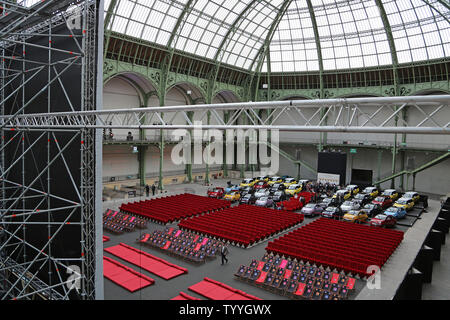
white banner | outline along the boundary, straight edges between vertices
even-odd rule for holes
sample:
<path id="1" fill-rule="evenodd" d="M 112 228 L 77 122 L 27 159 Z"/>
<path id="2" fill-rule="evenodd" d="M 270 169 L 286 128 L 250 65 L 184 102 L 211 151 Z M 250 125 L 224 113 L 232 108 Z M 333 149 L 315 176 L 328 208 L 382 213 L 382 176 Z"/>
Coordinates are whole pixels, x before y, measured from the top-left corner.
<path id="1" fill-rule="evenodd" d="M 323 183 L 327 183 L 339 185 L 340 183 L 340 175 L 324 173 L 318 173 L 318 176 L 317 181 Z"/>

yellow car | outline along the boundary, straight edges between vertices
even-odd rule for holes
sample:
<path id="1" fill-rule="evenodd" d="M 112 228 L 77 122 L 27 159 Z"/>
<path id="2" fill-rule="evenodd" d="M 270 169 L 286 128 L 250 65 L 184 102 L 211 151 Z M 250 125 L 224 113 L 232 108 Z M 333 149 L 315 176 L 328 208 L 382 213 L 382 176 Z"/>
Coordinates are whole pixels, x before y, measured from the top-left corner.
<path id="1" fill-rule="evenodd" d="M 346 190 L 350 191 L 353 195 L 355 195 L 359 193 L 359 191 L 360 191 L 358 186 L 356 185 L 348 185 L 346 188 Z"/>
<path id="2" fill-rule="evenodd" d="M 412 199 L 414 203 L 417 203 L 419 201 L 420 197 L 418 193 L 413 191 L 409 191 L 411 192 L 407 192 L 401 197 L 403 198 Z"/>
<path id="3" fill-rule="evenodd" d="M 298 183 L 295 178 L 287 178 L 283 181 L 285 182 L 283 183 L 285 187 L 288 187 L 292 185 L 297 185 Z"/>
<path id="4" fill-rule="evenodd" d="M 241 182 L 240 186 L 243 187 L 253 187 L 257 182 L 256 180 L 251 178 L 252 179 L 245 179 Z"/>
<path id="5" fill-rule="evenodd" d="M 377 195 L 378 197 L 379 192 L 377 188 L 375 187 L 366 187 L 363 191 L 363 193 L 365 193 L 369 195 L 370 197 L 375 198 Z"/>
<path id="6" fill-rule="evenodd" d="M 394 189 L 387 189 L 383 191 L 382 196 L 389 197 L 393 200 L 397 200 L 399 196 L 398 192 Z"/>
<path id="7" fill-rule="evenodd" d="M 349 190 L 338 190 L 333 196 L 333 197 L 331 198 L 336 199 L 338 195 L 342 195 L 344 200 L 346 200 L 350 198 L 352 194 L 351 193 Z"/>
<path id="8" fill-rule="evenodd" d="M 298 184 L 292 184 L 286 189 L 285 190 L 285 194 L 294 195 L 300 193 L 302 190 L 302 186 Z"/>
<path id="9" fill-rule="evenodd" d="M 355 223 L 355 222 L 362 223 L 360 222 L 365 222 L 368 218 L 368 216 L 366 212 L 362 210 L 353 210 L 351 211 L 350 211 L 343 216 L 343 220 Z"/>
<path id="10" fill-rule="evenodd" d="M 276 183 L 281 183 L 283 182 L 281 177 L 277 176 L 274 176 L 276 177 L 272 177 L 269 181 L 268 184 L 271 185 L 275 184 Z"/>
<path id="11" fill-rule="evenodd" d="M 270 178 L 269 176 L 259 176 L 261 177 L 257 177 L 256 180 L 258 182 L 268 182 Z"/>
<path id="12" fill-rule="evenodd" d="M 241 200 L 240 199 L 240 193 L 236 192 L 230 192 L 232 193 L 228 193 L 224 196 L 224 200 L 227 200 L 232 202 L 237 201 Z"/>
<path id="13" fill-rule="evenodd" d="M 414 202 L 412 199 L 404 198 L 402 197 L 394 203 L 394 207 L 406 209 L 404 210 L 408 211 L 412 210 L 414 206 Z"/>

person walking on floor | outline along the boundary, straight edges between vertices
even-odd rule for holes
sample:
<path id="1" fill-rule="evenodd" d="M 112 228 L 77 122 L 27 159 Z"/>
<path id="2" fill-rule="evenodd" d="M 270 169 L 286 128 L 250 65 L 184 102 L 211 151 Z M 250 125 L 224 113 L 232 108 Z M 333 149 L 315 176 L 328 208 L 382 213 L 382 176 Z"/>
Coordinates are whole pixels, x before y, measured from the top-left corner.
<path id="1" fill-rule="evenodd" d="M 149 197 L 150 189 L 149 185 L 147 183 L 145 187 L 146 195 L 148 197 Z"/>
<path id="2" fill-rule="evenodd" d="M 153 196 L 155 196 L 156 188 L 155 184 L 153 184 L 152 187 L 152 192 Z"/>
<path id="3" fill-rule="evenodd" d="M 228 249 L 228 248 L 225 243 L 222 244 L 221 253 L 222 262 L 221 265 L 225 264 L 224 263 L 224 259 L 228 264 L 228 260 L 226 256 L 227 256 L 229 252 Z"/>

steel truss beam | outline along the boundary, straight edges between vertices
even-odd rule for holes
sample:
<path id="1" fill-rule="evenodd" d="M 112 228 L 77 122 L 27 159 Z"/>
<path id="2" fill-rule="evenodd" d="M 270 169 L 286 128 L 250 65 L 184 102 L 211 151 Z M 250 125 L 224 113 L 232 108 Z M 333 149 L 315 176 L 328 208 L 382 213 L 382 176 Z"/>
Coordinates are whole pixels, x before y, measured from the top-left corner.
<path id="1" fill-rule="evenodd" d="M 98 283 L 98 257 L 96 245 L 98 233 L 95 223 L 96 187 L 96 147 L 97 131 L 92 128 L 79 128 L 63 131 L 50 127 L 11 131 L 6 122 L 1 127 L 0 151 L 0 299 L 48 299 L 65 300 L 77 293 L 80 299 L 95 299 Z M 66 110 L 70 112 L 83 112 L 96 110 L 98 57 L 97 46 L 98 36 L 96 32 L 97 18 L 104 2 L 93 0 L 48 0 L 26 9 L 22 5 L 0 2 L 4 9 L 0 16 L 0 106 L 1 116 L 12 119 L 23 116 L 40 101 L 50 114 L 55 110 Z M 54 249 L 68 230 L 79 235 L 79 253 L 74 255 L 58 252 Z M 57 172 L 59 181 L 74 195 L 74 199 L 66 199 L 52 182 Z M 70 81 L 79 81 L 81 90 L 78 96 L 69 90 Z M 62 49 L 53 44 L 64 38 L 71 43 L 72 49 Z M 32 238 L 31 229 L 37 229 L 46 236 L 38 241 Z M 73 150 L 79 150 L 79 165 L 73 169 Z M 78 18 L 80 25 L 70 29 L 68 19 Z M 59 94 L 64 104 L 55 106 L 52 99 Z M 71 5 L 77 5 L 77 11 L 65 11 Z M 34 58 L 28 57 L 27 52 L 35 50 Z M 87 115 L 85 121 L 94 121 L 95 117 Z M 79 284 L 75 290 L 69 286 L 75 283 Z M 64 28 L 65 35 L 56 32 Z"/>
<path id="2" fill-rule="evenodd" d="M 200 127 L 206 129 L 262 129 L 286 131 L 315 132 L 385 133 L 426 134 L 450 134 L 450 122 L 439 117 L 441 112 L 450 108 L 450 94 L 440 96 L 424 96 L 335 99 L 239 103 L 179 106 L 76 112 L 69 112 L 38 114 L 30 114 L 0 117 L 0 126 L 8 130 L 51 129 L 65 130 L 103 128 L 126 129 L 191 129 L 196 128 L 196 123 L 191 122 L 188 112 L 195 112 L 201 115 L 196 118 L 206 124 Z M 398 120 L 398 126 L 394 126 L 395 118 L 406 108 L 417 111 L 423 118 L 416 124 L 412 125 L 402 119 Z M 258 111 L 263 109 L 270 110 L 267 117 L 261 118 Z M 180 124 L 172 123 L 176 115 L 182 115 L 183 120 Z M 208 112 L 217 124 L 207 124 Z M 327 117 L 334 120 L 332 125 L 326 125 L 324 121 Z M 238 120 L 247 119 L 249 124 L 245 125 L 238 125 Z M 222 111 L 230 111 L 230 117 L 226 121 Z M 287 119 L 293 123 L 289 125 L 283 124 Z M 159 124 L 155 125 L 156 120 Z"/>

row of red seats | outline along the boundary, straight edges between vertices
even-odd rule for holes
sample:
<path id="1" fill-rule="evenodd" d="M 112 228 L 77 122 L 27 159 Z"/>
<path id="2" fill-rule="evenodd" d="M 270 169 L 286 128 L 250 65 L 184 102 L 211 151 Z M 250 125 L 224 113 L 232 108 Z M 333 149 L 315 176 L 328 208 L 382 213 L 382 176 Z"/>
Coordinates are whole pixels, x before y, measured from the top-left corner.
<path id="1" fill-rule="evenodd" d="M 374 234 L 380 236 L 387 237 L 389 236 L 397 238 L 403 238 L 404 233 L 398 230 L 384 229 L 381 233 L 379 228 L 375 227 L 366 226 L 366 228 L 361 229 L 359 225 L 355 224 L 349 224 L 344 221 L 339 221 L 327 219 L 323 219 L 323 221 L 320 221 L 320 224 L 315 224 L 310 226 L 319 226 L 333 225 L 333 229 L 342 229 L 349 230 L 353 229 L 359 231 L 359 233 L 370 234 Z"/>
<path id="2" fill-rule="evenodd" d="M 195 222 L 200 223 L 206 222 L 212 225 L 216 224 L 220 227 L 225 222 L 231 222 L 234 226 L 238 222 L 247 223 L 248 217 L 245 215 L 236 215 L 236 213 L 231 212 L 224 216 L 221 214 L 213 214 L 206 216 L 199 217 Z M 278 226 L 283 226 L 286 224 L 290 225 L 296 222 L 298 220 L 267 220 L 267 217 L 253 217 L 253 225 L 258 226 L 259 229 L 262 226 L 268 228 L 275 228 Z"/>
<path id="3" fill-rule="evenodd" d="M 126 204 L 128 205 L 121 205 L 120 209 L 125 212 L 129 212 L 166 223 L 181 219 L 187 218 L 191 216 L 200 214 L 206 212 L 197 208 L 189 208 L 184 205 L 181 211 L 179 206 L 167 206 L 163 208 L 154 208 L 144 207 L 133 205 Z"/>
<path id="4" fill-rule="evenodd" d="M 315 244 L 323 242 L 327 242 L 327 248 L 338 250 L 343 250 L 350 251 L 355 250 L 357 251 L 362 250 L 369 256 L 388 256 L 392 253 L 391 250 L 392 244 L 386 245 L 378 245 L 368 244 L 364 241 L 356 241 L 356 242 L 344 240 L 340 240 L 336 241 L 327 237 L 321 237 L 320 235 L 310 234 L 296 234 L 289 237 L 290 243 L 294 242 L 299 245 L 308 245 Z M 285 242 L 286 238 L 282 239 L 279 240 Z M 342 245 L 345 244 L 345 247 Z"/>
<path id="5" fill-rule="evenodd" d="M 336 249 L 337 248 L 324 247 L 320 244 L 312 243 L 308 244 L 304 243 L 293 246 L 286 240 L 282 240 L 284 241 L 280 241 L 275 245 L 279 249 L 290 250 L 294 248 L 296 249 L 296 252 L 303 252 L 307 250 L 321 254 L 332 254 L 341 257 L 346 258 L 363 263 L 369 263 L 369 265 L 375 265 L 382 266 L 387 258 L 386 259 L 386 255 L 372 255 L 368 253 L 362 248 L 349 250 L 344 248 Z M 270 248 L 273 249 L 273 247 Z"/>
<path id="6" fill-rule="evenodd" d="M 168 200 L 164 203 L 165 202 L 152 203 L 152 200 L 148 200 L 147 202 L 136 202 L 131 205 L 137 206 L 143 208 L 165 208 L 171 206 L 177 207 L 181 204 L 186 204 L 191 206 L 191 209 L 201 209 L 199 210 L 209 209 L 211 206 L 219 208 L 227 208 L 230 204 L 219 199 L 218 203 L 218 199 L 206 198 L 212 200 L 206 201 L 197 198 L 189 199 L 181 198 L 183 199 L 178 199 Z M 195 202 L 195 207 L 191 205 Z"/>
<path id="7" fill-rule="evenodd" d="M 403 233 L 395 230 L 383 229 L 386 232 L 383 232 L 380 235 L 379 228 L 367 226 L 361 230 L 360 225 L 356 224 L 349 224 L 344 221 L 339 221 L 327 219 L 329 221 L 318 224 L 312 224 L 309 228 L 324 229 L 330 225 L 330 221 L 336 221 L 336 224 L 331 223 L 333 226 L 333 230 L 336 234 L 340 231 L 357 230 L 357 234 L 362 235 L 373 236 L 380 237 L 388 239 L 399 239 L 403 238 Z"/>
<path id="8" fill-rule="evenodd" d="M 346 222 L 326 219 L 320 219 L 301 229 L 301 232 L 293 232 L 292 237 L 299 237 L 307 234 L 313 237 L 326 238 L 330 241 L 336 240 L 341 242 L 345 241 L 349 243 L 362 243 L 368 247 L 372 247 L 373 250 L 377 250 L 378 247 L 389 246 L 393 243 L 402 241 L 403 237 L 403 232 L 378 228 L 374 227 L 357 225 L 358 224 L 350 224 Z"/>
<path id="9" fill-rule="evenodd" d="M 230 225 L 221 227 L 214 227 L 210 225 L 204 224 L 190 224 L 189 228 L 194 230 L 212 234 L 216 236 L 223 235 L 221 236 L 227 235 L 237 242 L 243 244 L 248 245 L 254 242 L 257 242 L 265 238 L 275 234 L 280 231 L 274 229 L 266 231 L 261 231 L 261 229 L 254 228 L 250 229 L 241 227 L 235 227 Z"/>
<path id="10" fill-rule="evenodd" d="M 303 215 L 290 212 L 257 207 L 248 205 L 240 205 L 240 206 L 229 208 L 220 212 L 211 213 L 182 221 L 179 225 L 180 228 L 195 231 L 213 236 L 245 246 L 247 246 L 280 232 L 303 221 Z"/>
<path id="11" fill-rule="evenodd" d="M 251 214 L 254 220 L 260 220 L 263 222 L 271 223 L 274 222 L 296 221 L 298 218 L 298 214 L 285 211 L 279 211 L 267 208 L 263 208 L 259 207 L 255 210 L 255 206 L 247 205 L 241 205 L 233 208 L 229 208 L 226 212 L 230 217 L 232 212 L 238 218 L 247 214 Z M 268 215 L 270 215 L 270 220 L 267 219 Z M 212 215 L 208 215 L 208 220 Z M 217 216 L 221 216 L 220 212 Z"/>
<path id="12" fill-rule="evenodd" d="M 289 238 L 290 243 L 294 242 L 300 245 L 304 244 L 307 245 L 323 242 L 327 242 L 328 248 L 336 250 L 343 250 L 349 251 L 353 250 L 360 251 L 360 250 L 364 251 L 366 255 L 373 256 L 389 256 L 393 253 L 388 249 L 392 246 L 387 247 L 367 245 L 365 242 L 345 242 L 347 247 L 343 248 L 342 244 L 345 243 L 341 240 L 337 240 L 331 239 L 327 237 L 321 237 L 318 235 L 308 235 L 310 234 L 302 235 L 297 234 Z M 280 239 L 280 241 L 286 241 L 286 239 Z"/>
<path id="13" fill-rule="evenodd" d="M 209 203 L 205 203 L 192 199 L 190 200 L 183 200 L 165 203 L 158 204 L 154 204 L 150 201 L 146 203 L 132 203 L 127 205 L 143 209 L 164 210 L 165 208 L 167 212 L 168 209 L 175 209 L 183 205 L 186 205 L 186 209 L 195 212 L 201 212 L 207 210 L 221 209 L 225 208 L 229 206 L 229 204 L 223 202 L 221 203 L 217 203 L 213 202 Z"/>
<path id="14" fill-rule="evenodd" d="M 394 241 L 401 241 L 403 237 L 385 237 L 382 235 L 377 236 L 376 234 L 367 234 L 363 232 L 359 233 L 358 231 L 353 229 L 335 230 L 332 232 L 329 231 L 330 227 L 328 226 L 323 226 L 319 228 L 313 227 L 307 229 L 309 234 L 322 237 L 326 237 L 337 240 L 346 239 L 350 238 L 356 242 L 364 242 L 370 245 L 374 246 L 372 242 L 376 242 L 377 245 L 381 245 L 385 244 L 390 245 Z"/>
<path id="15" fill-rule="evenodd" d="M 371 276 L 368 272 L 368 267 L 375 265 L 381 268 L 403 239 L 403 232 L 352 224 L 345 222 L 321 218 L 284 236 L 269 243 L 266 249 L 269 252 L 313 263 L 327 267 L 334 268 L 362 276 Z"/>
<path id="16" fill-rule="evenodd" d="M 397 241 L 401 239 L 392 239 L 389 241 L 372 237 L 365 237 L 358 235 L 352 234 L 348 231 L 343 231 L 340 233 L 335 235 L 325 232 L 312 229 L 308 229 L 308 233 L 305 234 L 306 230 L 301 233 L 294 233 L 291 237 L 296 238 L 300 241 L 307 238 L 313 241 L 320 240 L 327 240 L 331 243 L 342 244 L 342 241 L 345 241 L 354 246 L 361 246 L 363 243 L 365 247 L 372 250 L 376 250 L 383 246 L 390 246 L 392 242 Z"/>
<path id="17" fill-rule="evenodd" d="M 182 195 L 164 197 L 156 199 L 125 204 L 120 207 L 121 211 L 137 215 L 164 223 L 165 224 L 208 212 L 212 212 L 230 207 L 231 204 L 228 201 L 200 196 L 191 194 L 180 194 Z"/>
<path id="18" fill-rule="evenodd" d="M 246 223 L 250 214 L 252 219 L 253 224 L 258 226 L 262 225 L 266 225 L 272 227 L 281 224 L 288 224 L 292 223 L 297 222 L 299 218 L 299 214 L 293 214 L 287 215 L 279 212 L 272 209 L 268 209 L 271 211 L 261 210 L 252 206 L 250 209 L 250 206 L 241 205 L 237 207 L 228 209 L 221 213 L 211 214 L 204 216 L 196 218 L 196 222 L 207 221 L 211 223 L 215 221 L 220 223 L 224 221 L 231 220 L 236 220 Z M 223 213 L 227 214 L 225 217 Z"/>
<path id="19" fill-rule="evenodd" d="M 273 248 L 269 246 L 265 249 L 270 253 L 277 254 L 310 263 L 322 266 L 324 268 L 328 267 L 332 269 L 343 270 L 362 277 L 369 276 L 371 275 L 367 272 L 369 266 L 373 265 L 375 264 L 363 263 L 346 259 L 336 256 L 332 254 L 322 254 L 315 251 L 311 251 L 303 250 L 296 251 L 295 248 L 290 250 L 283 249 L 279 248 Z"/>

